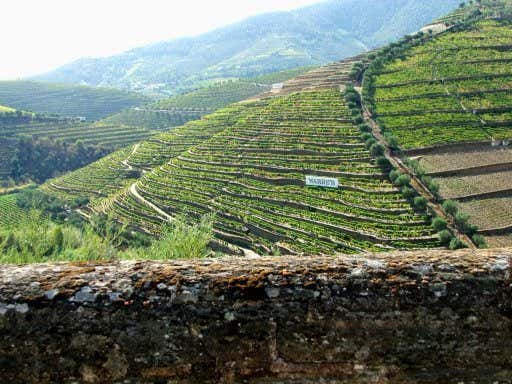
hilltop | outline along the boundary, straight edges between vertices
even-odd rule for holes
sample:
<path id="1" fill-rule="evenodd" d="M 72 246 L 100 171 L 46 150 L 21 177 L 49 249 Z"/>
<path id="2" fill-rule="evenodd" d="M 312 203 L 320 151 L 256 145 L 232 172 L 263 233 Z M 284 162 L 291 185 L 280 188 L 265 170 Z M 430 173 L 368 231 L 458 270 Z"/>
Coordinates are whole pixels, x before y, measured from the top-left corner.
<path id="1" fill-rule="evenodd" d="M 136 93 L 123 91 L 115 89 L 59 84 L 55 84 L 27 81 L 0 81 L 0 104 L 15 109 L 29 111 L 42 114 L 57 115 L 71 118 L 82 117 L 88 120 L 95 121 L 120 111 L 126 108 L 137 106 L 150 100 L 145 97 Z"/>
<path id="2" fill-rule="evenodd" d="M 244 21 L 197 37 L 172 40 L 134 49 L 123 54 L 107 58 L 82 59 L 64 66 L 52 72 L 38 76 L 34 79 L 46 81 L 114 87 L 135 90 L 179 92 L 196 88 L 198 84 L 214 80 L 240 78 L 245 78 L 299 66 L 318 65 L 357 54 L 393 40 L 405 34 L 412 33 L 431 20 L 458 6 L 459 0 L 435 0 L 426 2 L 422 0 L 332 0 L 295 11 L 275 13 L 257 16 Z"/>

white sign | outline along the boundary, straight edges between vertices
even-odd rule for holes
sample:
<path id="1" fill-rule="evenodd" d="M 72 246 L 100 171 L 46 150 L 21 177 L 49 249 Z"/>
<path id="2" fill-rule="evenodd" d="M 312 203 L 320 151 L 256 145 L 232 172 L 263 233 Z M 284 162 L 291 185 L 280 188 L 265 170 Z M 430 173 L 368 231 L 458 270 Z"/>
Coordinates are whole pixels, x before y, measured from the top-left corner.
<path id="1" fill-rule="evenodd" d="M 309 175 L 307 176 L 306 177 L 306 185 L 309 186 L 313 186 L 331 188 L 339 188 L 339 180 L 336 178 L 330 178 L 317 176 Z"/>

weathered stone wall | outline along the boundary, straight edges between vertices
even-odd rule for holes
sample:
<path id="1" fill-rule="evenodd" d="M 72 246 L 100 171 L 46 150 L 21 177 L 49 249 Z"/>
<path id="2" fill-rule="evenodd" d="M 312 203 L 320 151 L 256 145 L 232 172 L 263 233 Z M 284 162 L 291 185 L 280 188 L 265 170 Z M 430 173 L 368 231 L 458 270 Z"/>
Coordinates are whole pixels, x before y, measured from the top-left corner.
<path id="1" fill-rule="evenodd" d="M 107 264 L 64 264 L 0 267 L 0 383 L 331 383 L 512 383 L 512 282 L 510 277 L 512 250 L 452 252 L 440 251 L 330 258 L 296 258 L 230 259 L 160 263 L 154 262 L 122 262 Z"/>

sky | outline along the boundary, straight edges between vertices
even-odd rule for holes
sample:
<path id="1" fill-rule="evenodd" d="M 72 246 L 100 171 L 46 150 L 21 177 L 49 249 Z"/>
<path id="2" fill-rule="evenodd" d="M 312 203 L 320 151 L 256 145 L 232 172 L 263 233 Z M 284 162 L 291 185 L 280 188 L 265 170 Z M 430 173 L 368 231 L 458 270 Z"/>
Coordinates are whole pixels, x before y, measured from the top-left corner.
<path id="1" fill-rule="evenodd" d="M 127 0 L 9 0 L 2 3 L 2 20 L 0 24 L 2 55 L 0 62 L 0 80 L 21 78 L 45 72 L 82 57 L 95 57 L 108 56 L 141 46 L 178 37 L 195 35 L 242 20 L 253 15 L 274 11 L 289 10 L 320 2 L 320 0 Z"/>

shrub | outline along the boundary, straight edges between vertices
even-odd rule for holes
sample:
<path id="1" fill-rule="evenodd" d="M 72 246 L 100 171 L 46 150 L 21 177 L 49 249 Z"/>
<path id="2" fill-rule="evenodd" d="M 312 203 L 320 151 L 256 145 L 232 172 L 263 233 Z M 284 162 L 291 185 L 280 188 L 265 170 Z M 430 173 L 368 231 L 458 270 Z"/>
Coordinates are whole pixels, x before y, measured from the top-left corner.
<path id="1" fill-rule="evenodd" d="M 364 120 L 363 120 L 362 116 L 357 116 L 359 117 L 355 117 L 353 120 L 353 123 L 356 125 L 362 124 Z"/>
<path id="2" fill-rule="evenodd" d="M 383 146 L 381 144 L 375 143 L 370 148 L 370 154 L 374 157 L 382 156 L 383 155 L 385 150 Z"/>
<path id="3" fill-rule="evenodd" d="M 376 160 L 376 164 L 383 170 L 385 171 L 390 169 L 391 168 L 391 164 L 388 159 L 384 156 L 378 156 Z"/>
<path id="4" fill-rule="evenodd" d="M 183 217 L 178 217 L 175 222 L 164 230 L 164 234 L 159 240 L 154 242 L 149 248 L 142 248 L 130 254 L 130 258 L 161 260 L 192 258 L 202 258 L 207 256 L 208 252 L 208 246 L 213 237 L 213 217 L 209 215 L 203 217 L 199 223 L 195 225 L 188 225 Z"/>
<path id="5" fill-rule="evenodd" d="M 370 133 L 362 133 L 364 134 L 360 134 L 362 135 L 360 136 L 362 140 L 366 142 L 368 140 L 372 138 L 374 138 L 372 134 Z"/>
<path id="6" fill-rule="evenodd" d="M 359 102 L 359 98 L 358 94 L 354 91 L 353 92 L 353 87 L 351 91 L 346 90 L 348 91 L 345 94 L 345 99 L 347 103 L 351 103 L 358 104 Z"/>
<path id="7" fill-rule="evenodd" d="M 389 147 L 393 150 L 395 150 L 399 149 L 399 142 L 397 138 L 392 134 L 388 132 L 384 134 L 386 141 L 387 142 Z"/>
<path id="8" fill-rule="evenodd" d="M 416 193 L 414 189 L 407 186 L 404 186 L 401 190 L 403 196 L 408 200 L 412 200 L 416 194 Z"/>
<path id="9" fill-rule="evenodd" d="M 451 240 L 453 239 L 453 235 L 452 234 L 449 230 L 445 229 L 447 230 L 443 230 L 438 233 L 438 236 L 441 244 L 446 245 L 450 244 Z"/>
<path id="10" fill-rule="evenodd" d="M 443 219 L 439 217 L 436 217 L 432 222 L 432 226 L 436 231 L 440 232 L 447 229 L 447 222 Z"/>
<path id="11" fill-rule="evenodd" d="M 455 220 L 455 224 L 461 229 L 465 228 L 468 222 L 469 218 L 470 217 L 466 214 L 461 212 L 457 212 L 455 215 L 454 220 Z"/>
<path id="12" fill-rule="evenodd" d="M 472 236 L 472 240 L 475 245 L 479 248 L 487 248 L 487 244 L 485 238 L 481 235 L 476 234 Z"/>
<path id="13" fill-rule="evenodd" d="M 371 138 L 367 140 L 366 140 L 365 144 L 368 149 L 370 149 L 373 145 L 377 143 L 376 139 L 372 137 L 373 138 Z"/>
<path id="14" fill-rule="evenodd" d="M 427 184 L 428 189 L 430 190 L 433 195 L 437 196 L 439 195 L 440 185 L 435 181 L 431 181 L 431 182 Z"/>
<path id="15" fill-rule="evenodd" d="M 457 213 L 459 209 L 458 203 L 452 200 L 447 200 L 443 202 L 442 206 L 446 213 L 452 216 L 455 216 Z"/>
<path id="16" fill-rule="evenodd" d="M 389 177 L 390 179 L 394 184 L 398 177 L 402 175 L 401 172 L 396 169 L 394 169 L 390 172 Z"/>
<path id="17" fill-rule="evenodd" d="M 449 248 L 450 250 L 454 250 L 466 248 L 468 247 L 466 243 L 457 238 L 452 238 L 451 242 L 450 240 Z"/>
<path id="18" fill-rule="evenodd" d="M 371 132 L 371 128 L 368 124 L 362 123 L 364 124 L 359 124 L 358 127 L 361 133 L 362 132 Z"/>
<path id="19" fill-rule="evenodd" d="M 410 185 L 411 178 L 408 175 L 402 174 L 394 181 L 394 184 L 400 187 L 402 187 Z"/>
<path id="20" fill-rule="evenodd" d="M 422 211 L 426 210 L 428 203 L 427 199 L 421 196 L 419 196 L 414 199 L 414 207 L 419 210 Z"/>

